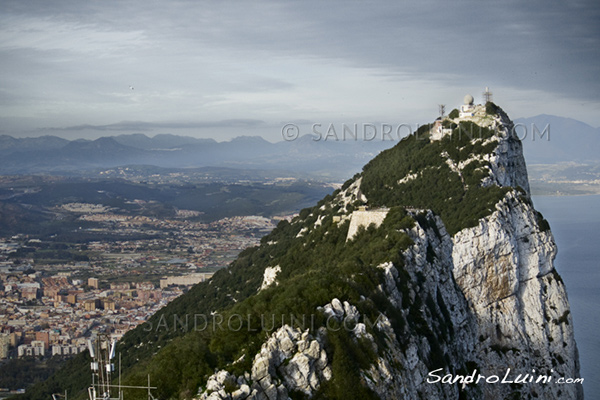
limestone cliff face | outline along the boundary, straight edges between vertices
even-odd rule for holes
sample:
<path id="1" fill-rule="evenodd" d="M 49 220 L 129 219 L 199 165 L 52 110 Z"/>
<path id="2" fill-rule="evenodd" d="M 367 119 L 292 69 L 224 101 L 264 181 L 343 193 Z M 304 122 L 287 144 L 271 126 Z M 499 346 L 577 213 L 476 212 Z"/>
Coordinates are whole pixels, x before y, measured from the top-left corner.
<path id="1" fill-rule="evenodd" d="M 515 373 L 547 373 L 556 377 L 579 377 L 578 355 L 573 332 L 573 326 L 564 285 L 553 264 L 557 249 L 550 229 L 531 203 L 527 173 L 521 144 L 512 133 L 513 125 L 507 115 L 501 112 L 493 123 L 502 138 L 491 158 L 492 179 L 500 186 L 523 188 L 525 196 L 510 191 L 496 206 L 493 214 L 480 220 L 478 226 L 462 230 L 453 236 L 452 264 L 455 280 L 468 301 L 470 310 L 475 319 L 479 338 L 474 350 L 480 360 L 484 375 L 505 373 L 509 367 Z M 583 398 L 582 385 L 523 385 L 520 394 L 549 399 Z M 511 391 L 501 385 L 483 387 L 485 396 L 497 398 L 510 395 Z"/>
<path id="2" fill-rule="evenodd" d="M 472 350 L 480 360 L 479 364 L 484 375 L 503 375 L 509 367 L 515 375 L 520 373 L 549 374 L 556 379 L 560 377 L 579 377 L 578 355 L 573 333 L 573 326 L 563 283 L 553 266 L 556 248 L 551 232 L 540 228 L 535 211 L 531 205 L 509 193 L 496 207 L 496 211 L 490 217 L 483 219 L 477 227 L 463 230 L 454 236 L 452 255 L 453 273 L 457 283 L 468 302 L 470 311 L 475 318 L 478 340 Z M 546 399 L 582 398 L 581 385 L 523 385 L 520 393 Z M 507 396 L 511 393 L 510 388 L 500 385 L 485 385 L 483 389 L 488 398 Z"/>
<path id="3" fill-rule="evenodd" d="M 496 132 L 499 139 L 497 148 L 489 155 L 488 160 L 490 161 L 491 171 L 490 177 L 484 184 L 492 183 L 504 187 L 521 187 L 530 197 L 530 190 L 527 171 L 525 161 L 523 156 L 522 143 L 517 139 L 514 125 L 506 113 L 501 110 L 491 118 L 485 115 L 485 108 L 481 106 L 477 106 L 474 118 L 467 118 L 467 120 L 473 120 L 481 126 L 491 128 Z"/>
<path id="4" fill-rule="evenodd" d="M 547 223 L 534 208 L 530 198 L 526 169 L 520 142 L 511 135 L 512 123 L 501 110 L 494 118 L 484 118 L 478 108 L 473 119 L 477 122 L 495 129 L 497 146 L 490 153 L 473 156 L 487 161 L 488 174 L 480 184 L 509 188 L 487 216 L 479 219 L 476 225 L 449 235 L 442 219 L 430 210 L 407 208 L 409 214 L 418 224 L 397 229 L 410 238 L 410 245 L 402 252 L 403 266 L 388 261 L 375 266 L 382 273 L 379 290 L 393 307 L 381 311 L 376 321 L 369 320 L 355 305 L 334 297 L 313 311 L 341 323 L 354 343 L 372 348 L 374 357 L 360 372 L 361 383 L 380 399 L 505 399 L 529 398 L 552 399 L 583 399 L 581 384 L 558 384 L 558 378 L 579 378 L 579 362 L 565 287 L 553 265 L 557 249 Z M 224 370 L 216 372 L 198 394 L 201 399 L 289 399 L 292 392 L 307 397 L 323 396 L 323 389 L 335 374 L 331 366 L 334 355 L 328 353 L 328 326 L 317 327 L 312 332 L 285 325 L 268 337 L 253 360 L 251 370 L 238 377 Z M 337 206 L 336 222 L 349 221 L 353 236 L 364 221 L 375 222 L 371 229 L 379 229 L 386 217 L 379 209 L 372 219 L 363 211 L 352 213 L 352 203 L 370 204 L 362 191 L 359 177 L 330 201 Z M 465 385 L 439 382 L 444 375 L 483 377 L 480 382 L 469 382 Z M 497 376 L 513 383 L 494 383 L 490 376 Z M 539 376 L 552 377 L 545 383 L 535 382 Z M 414 172 L 402 179 L 408 181 L 419 178 Z M 303 227 L 301 235 L 310 235 L 311 228 Z M 233 382 L 235 390 L 226 390 L 226 382 Z M 459 173 L 466 163 L 452 167 Z M 351 221 L 356 214 L 361 221 Z"/>

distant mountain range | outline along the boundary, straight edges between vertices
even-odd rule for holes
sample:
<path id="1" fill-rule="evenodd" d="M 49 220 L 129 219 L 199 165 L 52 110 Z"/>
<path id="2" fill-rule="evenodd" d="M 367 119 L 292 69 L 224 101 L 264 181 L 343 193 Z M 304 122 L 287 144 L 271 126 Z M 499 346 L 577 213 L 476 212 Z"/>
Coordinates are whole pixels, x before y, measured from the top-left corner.
<path id="1" fill-rule="evenodd" d="M 392 141 L 375 141 L 335 142 L 315 141 L 309 134 L 294 141 L 271 143 L 260 137 L 241 136 L 226 142 L 173 135 L 157 135 L 152 138 L 142 134 L 132 134 L 110 137 L 102 137 L 93 141 L 81 139 L 71 141 L 51 136 L 18 139 L 10 136 L 0 136 L 0 174 L 72 173 L 101 168 L 108 168 L 126 165 L 150 165 L 169 168 L 218 167 L 262 169 L 298 172 L 344 179 L 359 171 L 362 165 L 381 151 L 394 145 Z"/>
<path id="2" fill-rule="evenodd" d="M 516 128 L 517 135 L 522 139 L 525 158 L 528 164 L 553 164 L 561 162 L 574 162 L 580 164 L 594 164 L 600 162 L 600 128 L 595 128 L 574 119 L 543 114 L 534 117 L 518 119 L 514 121 Z"/>
<path id="3" fill-rule="evenodd" d="M 336 179 L 345 179 L 358 172 L 365 163 L 383 150 L 391 147 L 398 142 L 377 140 L 367 141 L 317 141 L 310 135 L 303 136 L 294 141 L 269 142 L 260 137 L 241 136 L 226 142 L 167 134 L 161 134 L 151 137 L 139 133 L 93 139 L 80 139 L 71 141 L 53 136 L 45 136 L 33 138 L 16 138 L 6 135 L 0 136 L 0 174 L 78 173 L 82 171 L 129 165 L 150 165 L 169 168 L 212 167 L 225 167 L 243 169 L 262 169 L 297 172 Z M 523 140 L 525 157 L 528 164 L 551 164 L 560 162 L 599 163 L 600 141 L 600 128 L 594 128 L 577 120 L 549 115 L 540 115 L 535 117 L 516 120 L 518 134 Z"/>

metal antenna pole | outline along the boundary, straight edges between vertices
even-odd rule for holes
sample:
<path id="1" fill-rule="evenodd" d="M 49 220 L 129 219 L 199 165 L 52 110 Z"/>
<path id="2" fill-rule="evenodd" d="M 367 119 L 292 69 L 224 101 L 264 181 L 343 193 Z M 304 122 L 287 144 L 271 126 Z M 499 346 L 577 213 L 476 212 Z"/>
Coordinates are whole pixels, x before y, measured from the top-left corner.
<path id="1" fill-rule="evenodd" d="M 492 93 L 490 92 L 488 87 L 486 87 L 486 89 L 484 93 L 483 92 L 483 96 L 485 103 L 493 101 L 492 100 Z"/>
<path id="2" fill-rule="evenodd" d="M 120 400 L 122 398 L 121 381 L 121 353 L 119 353 L 119 386 L 118 388 L 119 396 Z"/>

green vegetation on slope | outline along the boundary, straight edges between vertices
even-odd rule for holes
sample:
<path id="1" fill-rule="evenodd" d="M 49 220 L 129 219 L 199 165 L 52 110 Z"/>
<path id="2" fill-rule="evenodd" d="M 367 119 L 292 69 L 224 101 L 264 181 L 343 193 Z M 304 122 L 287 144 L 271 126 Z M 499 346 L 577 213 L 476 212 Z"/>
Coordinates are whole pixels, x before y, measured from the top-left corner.
<path id="1" fill-rule="evenodd" d="M 400 206 L 430 209 L 441 216 L 449 233 L 453 234 L 464 228 L 475 226 L 480 218 L 487 216 L 494 210 L 494 206 L 510 188 L 501 188 L 495 185 L 482 186 L 481 181 L 489 175 L 489 163 L 476 156 L 491 153 L 498 144 L 494 137 L 494 132 L 470 122 L 463 121 L 453 131 L 451 135 L 447 135 L 438 141 L 432 141 L 426 133 L 419 132 L 404 139 L 396 146 L 383 152 L 364 167 L 361 189 L 366 196 L 371 206 Z M 456 166 L 469 159 L 473 160 L 459 171 Z M 416 178 L 400 181 L 411 174 Z"/>
<path id="2" fill-rule="evenodd" d="M 136 366 L 128 378 L 128 383 L 143 383 L 148 371 L 157 384 L 159 397 L 191 396 L 215 369 L 227 367 L 237 373 L 250 370 L 252 361 L 266 337 L 284 324 L 296 322 L 306 329 L 324 326 L 324 316 L 316 311 L 317 307 L 325 305 L 335 297 L 355 304 L 364 315 L 375 321 L 381 308 L 392 308 L 378 288 L 383 278 L 376 265 L 391 260 L 402 266 L 401 252 L 411 244 L 410 238 L 398 230 L 408 228 L 415 222 L 399 208 L 392 210 L 380 229 L 363 229 L 352 242 L 346 243 L 348 223 L 340 224 L 333 223 L 331 207 L 320 213 L 324 216 L 321 224 L 305 236 L 295 237 L 301 229 L 313 226 L 318 216 L 316 206 L 307 219 L 290 224 L 284 222 L 270 235 L 264 238 L 262 247 L 254 253 L 266 251 L 271 257 L 255 259 L 255 264 L 246 268 L 280 265 L 279 284 L 257 293 L 258 281 L 251 285 L 254 296 L 248 297 L 243 293 L 231 292 L 236 299 L 245 298 L 218 316 L 223 321 L 235 321 L 236 329 L 212 329 L 216 323 L 211 320 L 206 330 L 191 333 L 172 342 L 156 354 L 148 364 Z M 360 384 L 359 370 L 371 357 L 367 346 L 359 347 L 352 343 L 347 332 L 338 332 L 328 337 L 327 348 L 333 358 L 334 377 L 322 390 L 327 392 L 327 398 L 346 398 L 347 391 L 368 394 L 368 390 Z M 243 361 L 230 365 L 243 356 Z M 241 320 L 232 316 L 244 316 Z M 231 277 L 235 276 L 232 265 Z M 174 367 L 177 373 L 172 373 Z"/>
<path id="3" fill-rule="evenodd" d="M 47 360 L 40 362 L 32 357 L 29 358 L 11 359 L 0 364 L 0 387 L 14 390 L 26 387 L 28 385 L 43 381 L 60 368 L 65 363 L 65 359 L 58 357 L 53 357 Z"/>

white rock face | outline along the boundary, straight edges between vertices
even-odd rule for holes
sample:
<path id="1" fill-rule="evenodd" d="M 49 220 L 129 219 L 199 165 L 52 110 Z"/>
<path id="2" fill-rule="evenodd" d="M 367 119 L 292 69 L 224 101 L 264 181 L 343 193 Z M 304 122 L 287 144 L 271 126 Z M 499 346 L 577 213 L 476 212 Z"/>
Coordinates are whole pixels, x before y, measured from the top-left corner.
<path id="1" fill-rule="evenodd" d="M 492 170 L 492 182 L 500 186 L 505 186 L 520 187 L 530 196 L 530 190 L 527 171 L 522 149 L 522 144 L 515 136 L 514 125 L 507 115 L 501 111 L 499 119 L 496 122 L 493 127 L 498 133 L 501 139 L 498 146 L 489 160 Z"/>
<path id="2" fill-rule="evenodd" d="M 573 327 L 565 289 L 553 267 L 556 248 L 550 231 L 541 231 L 532 207 L 513 193 L 509 193 L 491 216 L 481 220 L 477 227 L 463 230 L 455 235 L 452 255 L 456 282 L 461 288 L 477 321 L 480 339 L 476 346 L 482 374 L 504 374 L 508 368 L 519 373 L 529 373 L 534 369 L 538 371 L 554 371 L 555 377 L 578 377 L 579 371 L 578 355 L 573 334 Z M 525 385 L 521 393 L 533 395 L 534 391 L 543 399 L 582 398 L 581 385 Z M 494 388 L 490 385 L 485 392 L 491 395 L 507 396 L 511 390 L 500 385 Z"/>
<path id="3" fill-rule="evenodd" d="M 260 289 L 261 290 L 265 289 L 270 286 L 274 283 L 276 283 L 276 278 L 278 273 L 282 271 L 280 266 L 276 266 L 274 267 L 269 267 L 265 268 L 263 279 Z"/>
<path id="4" fill-rule="evenodd" d="M 389 318 L 383 313 L 375 326 L 385 337 L 385 348 L 378 351 L 379 357 L 369 370 L 363 373 L 367 385 L 382 399 L 411 399 L 415 398 L 440 399 L 458 399 L 459 387 L 455 385 L 437 385 L 427 383 L 428 372 L 427 361 L 437 350 L 451 355 L 452 368 L 457 368 L 468 359 L 469 349 L 475 346 L 475 319 L 470 315 L 467 302 L 454 282 L 452 272 L 448 267 L 452 265 L 452 241 L 439 219 L 429 211 L 413 210 L 412 215 L 422 214 L 432 226 L 424 228 L 418 224 L 406 232 L 414 243 L 404 252 L 408 281 L 403 281 L 393 263 L 385 263 L 379 266 L 385 273 L 385 282 L 382 289 L 392 304 L 406 316 L 411 312 L 409 303 L 413 303 L 417 297 L 422 298 L 432 297 L 436 304 L 443 303 L 447 309 L 450 320 L 446 322 L 452 329 L 452 338 L 447 338 L 447 342 L 439 342 L 440 349 L 435 350 L 431 341 L 422 334 L 427 331 L 436 331 L 441 312 L 438 305 L 433 310 L 426 306 L 422 307 L 417 311 L 425 325 L 418 327 L 411 325 L 406 326 L 401 336 L 397 335 Z M 403 298 L 401 294 L 403 285 L 409 287 L 409 299 Z M 436 254 L 433 258 L 427 254 L 433 250 Z"/>
<path id="5" fill-rule="evenodd" d="M 458 368 L 467 360 L 477 367 L 465 372 L 476 372 L 484 376 L 497 375 L 501 378 L 510 370 L 512 380 L 519 374 L 550 375 L 554 378 L 579 378 L 579 363 L 565 289 L 552 265 L 556 249 L 551 233 L 540 230 L 533 208 L 515 193 L 509 193 L 497 207 L 497 212 L 481 221 L 478 227 L 462 230 L 451 239 L 437 218 L 427 211 L 428 219 L 436 221 L 439 237 L 430 229 L 424 229 L 418 224 L 408 232 L 414 243 L 404 254 L 411 282 L 422 280 L 421 284 L 410 290 L 410 298 L 423 297 L 437 292 L 449 313 L 453 330 L 451 342 L 439 344 L 443 353 L 451 355 L 451 365 L 436 374 L 443 376 Z M 416 398 L 457 399 L 460 385 L 428 384 L 429 371 L 425 362 L 433 350 L 431 341 L 407 329 L 402 340 L 395 334 L 387 317 L 383 316 L 376 327 L 385 334 L 387 347 L 364 376 L 369 387 L 383 399 Z M 519 385 L 481 383 L 470 387 L 470 398 L 493 399 L 509 398 L 517 393 L 523 398 L 563 399 L 582 399 L 582 385 L 539 384 L 531 383 Z M 378 266 L 386 272 L 382 289 L 396 307 L 405 310 L 399 288 L 403 284 L 394 264 L 386 263 Z M 439 317 L 426 306 L 421 309 L 423 321 L 433 330 Z M 428 249 L 435 249 L 433 260 L 427 256 Z"/>
<path id="6" fill-rule="evenodd" d="M 257 400 L 289 400 L 288 391 L 293 390 L 302 392 L 309 396 L 320 387 L 321 382 L 331 379 L 331 368 L 320 337 L 314 338 L 306 331 L 284 325 L 272 334 L 262 346 L 260 352 L 255 356 L 250 373 L 237 378 L 226 371 L 222 370 L 209 377 L 205 389 L 199 393 L 199 400 L 236 400 L 240 399 Z M 225 390 L 226 381 L 232 386 L 237 389 L 228 394 Z"/>
<path id="7" fill-rule="evenodd" d="M 359 178 L 351 184 L 347 189 L 340 192 L 335 200 L 342 205 L 344 212 L 347 212 L 348 206 L 349 206 L 356 201 L 361 201 L 359 202 L 365 203 L 367 200 L 364 194 L 361 192 L 360 187 L 363 178 Z"/>
<path id="8" fill-rule="evenodd" d="M 397 287 L 398 272 L 393 263 L 388 262 L 377 266 L 384 271 L 385 281 L 385 290 L 389 297 L 390 302 L 397 308 L 401 308 L 402 304 L 402 297 Z"/>

